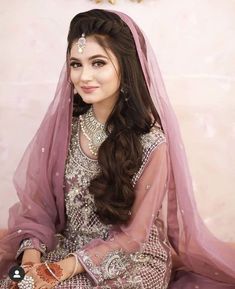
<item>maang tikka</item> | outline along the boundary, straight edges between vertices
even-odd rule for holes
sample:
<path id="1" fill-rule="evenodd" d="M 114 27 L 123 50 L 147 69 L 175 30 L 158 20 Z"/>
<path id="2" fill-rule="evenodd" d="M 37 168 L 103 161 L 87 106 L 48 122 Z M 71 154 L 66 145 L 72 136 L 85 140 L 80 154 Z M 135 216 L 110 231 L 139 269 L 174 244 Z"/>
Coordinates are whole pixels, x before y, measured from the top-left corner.
<path id="1" fill-rule="evenodd" d="M 78 47 L 78 51 L 79 53 L 83 53 L 83 51 L 86 45 L 85 33 L 82 33 L 82 36 L 79 38 L 77 43 Z"/>

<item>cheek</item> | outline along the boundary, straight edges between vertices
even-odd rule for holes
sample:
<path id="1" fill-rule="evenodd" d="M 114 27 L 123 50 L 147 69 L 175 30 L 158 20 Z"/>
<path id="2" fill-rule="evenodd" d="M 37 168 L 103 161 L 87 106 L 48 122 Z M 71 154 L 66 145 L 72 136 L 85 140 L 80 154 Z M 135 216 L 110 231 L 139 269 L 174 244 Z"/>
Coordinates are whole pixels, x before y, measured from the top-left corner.
<path id="1" fill-rule="evenodd" d="M 104 71 L 98 75 L 97 74 L 97 79 L 100 83 L 109 85 L 109 86 L 111 85 L 116 86 L 119 82 L 119 81 L 116 71 L 114 71 L 111 69 Z"/>
<path id="2" fill-rule="evenodd" d="M 71 70 L 70 74 L 70 78 L 73 83 L 76 83 L 78 81 L 79 77 L 79 76 L 78 72 Z"/>

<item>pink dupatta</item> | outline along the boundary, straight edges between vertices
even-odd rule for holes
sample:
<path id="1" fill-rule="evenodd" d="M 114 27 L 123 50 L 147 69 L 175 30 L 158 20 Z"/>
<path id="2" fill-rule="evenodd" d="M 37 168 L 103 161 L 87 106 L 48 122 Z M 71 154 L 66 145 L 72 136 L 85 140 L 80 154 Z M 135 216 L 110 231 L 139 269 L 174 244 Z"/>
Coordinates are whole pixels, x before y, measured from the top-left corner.
<path id="1" fill-rule="evenodd" d="M 168 207 L 167 218 L 168 237 L 175 251 L 184 265 L 184 271 L 179 272 L 177 276 L 177 282 L 173 281 L 170 288 L 189 288 L 193 284 L 197 284 L 198 288 L 235 288 L 235 249 L 223 242 L 215 238 L 206 227 L 198 213 L 193 193 L 192 181 L 177 119 L 168 98 L 154 52 L 147 38 L 144 34 L 131 18 L 124 13 L 112 11 L 121 17 L 131 30 L 135 41 L 138 54 L 149 90 L 153 101 L 162 121 L 163 128 L 167 138 L 167 142 L 169 150 L 169 157 L 168 170 L 169 172 L 167 202 Z M 144 36 L 144 41 L 141 36 L 141 32 Z M 229 284 L 223 284 L 220 282 L 226 282 Z M 186 272 L 191 271 L 195 273 Z"/>

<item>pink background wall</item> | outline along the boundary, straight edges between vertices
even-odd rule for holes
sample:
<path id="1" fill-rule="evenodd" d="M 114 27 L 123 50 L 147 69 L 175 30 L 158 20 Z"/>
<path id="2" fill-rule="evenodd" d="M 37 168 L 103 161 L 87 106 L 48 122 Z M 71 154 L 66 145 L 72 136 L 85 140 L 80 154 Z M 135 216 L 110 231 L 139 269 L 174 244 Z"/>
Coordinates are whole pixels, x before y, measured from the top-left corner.
<path id="1" fill-rule="evenodd" d="M 0 227 L 6 227 L 8 208 L 18 199 L 12 183 L 12 175 L 27 145 L 34 134 L 53 96 L 61 68 L 65 60 L 66 38 L 70 20 L 77 13 L 94 8 L 115 9 L 125 12 L 135 19 L 148 36 L 156 52 L 168 93 L 179 120 L 193 178 L 196 199 L 200 213 L 211 231 L 224 240 L 235 241 L 235 152 L 235 30 L 235 2 L 231 0 L 175 0 L 145 0 L 140 4 L 126 0 L 118 0 L 115 6 L 104 0 L 101 5 L 89 0 L 48 0 L 14 0 L 8 1 L 2 0 L 0 7 L 0 137 Z"/>

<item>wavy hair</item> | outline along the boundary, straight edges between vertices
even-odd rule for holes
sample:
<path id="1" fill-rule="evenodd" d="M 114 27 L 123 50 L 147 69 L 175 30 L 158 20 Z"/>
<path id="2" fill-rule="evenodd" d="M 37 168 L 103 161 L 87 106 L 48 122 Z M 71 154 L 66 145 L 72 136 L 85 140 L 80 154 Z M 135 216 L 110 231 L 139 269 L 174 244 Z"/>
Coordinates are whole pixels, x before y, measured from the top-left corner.
<path id="1" fill-rule="evenodd" d="M 73 43 L 84 33 L 88 36 L 93 36 L 96 41 L 108 54 L 107 50 L 111 50 L 117 58 L 120 69 L 121 81 L 120 87 L 124 87 L 124 94 L 120 91 L 119 96 L 105 124 L 105 130 L 108 136 L 100 146 L 98 152 L 98 163 L 101 169 L 101 173 L 92 179 L 88 188 L 90 193 L 94 195 L 94 199 L 96 207 L 96 212 L 100 219 L 105 224 L 127 224 L 130 218 L 130 211 L 135 199 L 135 191 L 132 184 L 132 178 L 138 171 L 142 163 L 143 148 L 140 140 L 140 136 L 149 132 L 152 127 L 156 124 L 162 129 L 161 120 L 155 108 L 148 90 L 141 67 L 133 37 L 129 28 L 122 20 L 119 16 L 114 13 L 100 9 L 94 9 L 89 11 L 77 14 L 71 21 L 68 35 L 67 58 L 67 63 L 71 48 Z M 87 112 L 91 105 L 84 102 L 79 94 L 75 94 L 73 100 L 73 116 L 76 117 Z M 144 38 L 141 32 L 139 32 L 142 38 L 144 44 Z M 128 102 L 123 99 L 128 97 Z"/>

